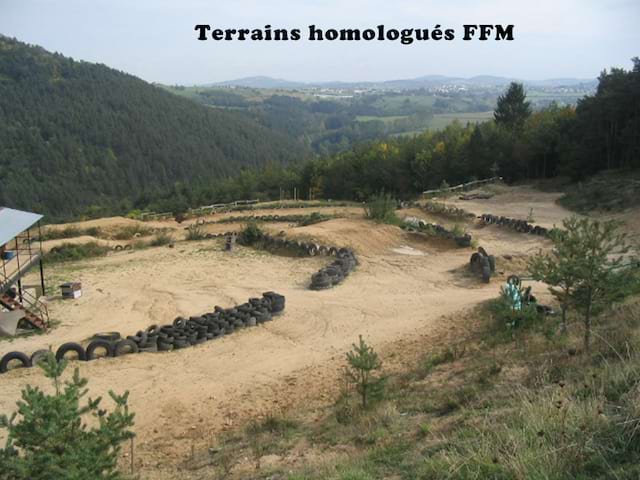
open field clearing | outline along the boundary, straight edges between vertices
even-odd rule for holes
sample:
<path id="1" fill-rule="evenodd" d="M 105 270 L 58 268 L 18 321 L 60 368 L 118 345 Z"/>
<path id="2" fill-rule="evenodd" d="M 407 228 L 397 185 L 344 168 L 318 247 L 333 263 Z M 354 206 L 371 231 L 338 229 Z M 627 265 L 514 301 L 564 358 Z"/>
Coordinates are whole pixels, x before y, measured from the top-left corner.
<path id="1" fill-rule="evenodd" d="M 425 343 L 466 328 L 450 318 L 496 296 L 500 285 L 510 273 L 523 274 L 526 257 L 549 245 L 548 240 L 498 227 L 444 219 L 417 208 L 399 211 L 400 216 L 415 216 L 449 225 L 464 223 L 476 242 L 497 258 L 497 276 L 487 285 L 465 272 L 472 248 L 457 248 L 451 243 L 365 220 L 360 207 L 318 208 L 318 212 L 341 217 L 302 227 L 286 223 L 263 223 L 263 229 L 275 235 L 284 231 L 288 237 L 353 248 L 361 264 L 342 284 L 326 291 L 308 290 L 310 275 L 329 262 L 326 257 L 288 257 L 239 246 L 232 252 L 224 252 L 222 239 L 177 242 L 174 248 L 158 247 L 116 252 L 103 258 L 46 266 L 49 282 L 82 281 L 84 295 L 78 300 L 52 300 L 49 311 L 58 326 L 49 333 L 0 342 L 0 355 L 13 350 L 29 352 L 70 341 L 84 341 L 97 332 L 118 331 L 127 336 L 152 324 L 168 324 L 177 316 L 200 315 L 218 305 L 227 308 L 271 289 L 286 296 L 286 310 L 272 322 L 184 350 L 143 354 L 74 363 L 89 380 L 92 395 L 107 395 L 108 390 L 130 391 L 130 406 L 136 414 L 136 468 L 144 479 L 176 478 L 179 464 L 189 457 L 192 448 L 202 450 L 215 443 L 215 434 L 271 412 L 280 412 L 302 402 L 321 405 L 334 399 L 344 354 L 360 334 L 379 349 L 423 336 Z M 552 226 L 571 214 L 554 202 L 559 195 L 503 186 L 495 188 L 496 195 L 489 200 L 449 201 L 477 214 L 486 212 L 525 219 L 531 207 L 537 224 Z M 11 412 L 22 388 L 28 384 L 48 388 L 49 383 L 38 369 L 15 369 L 1 376 L 0 412 Z M 246 212 L 232 212 L 202 218 L 207 222 L 217 221 L 230 216 L 309 213 L 315 209 L 274 209 Z M 179 225 L 173 221 L 143 223 L 147 227 L 170 230 L 179 241 L 192 220 Z M 135 221 L 112 218 L 76 224 L 114 230 Z M 205 223 L 202 228 L 210 234 L 241 229 L 242 222 L 232 223 Z M 65 241 L 86 242 L 91 236 L 76 239 L 47 241 L 47 249 Z M 535 284 L 537 293 L 544 298 L 547 290 Z"/>
<path id="2" fill-rule="evenodd" d="M 481 123 L 493 118 L 493 111 L 486 111 L 488 112 L 456 113 L 452 113 L 434 114 L 429 126 L 430 129 L 443 129 L 448 125 L 457 120 L 459 122 L 463 125 L 470 123 Z"/>

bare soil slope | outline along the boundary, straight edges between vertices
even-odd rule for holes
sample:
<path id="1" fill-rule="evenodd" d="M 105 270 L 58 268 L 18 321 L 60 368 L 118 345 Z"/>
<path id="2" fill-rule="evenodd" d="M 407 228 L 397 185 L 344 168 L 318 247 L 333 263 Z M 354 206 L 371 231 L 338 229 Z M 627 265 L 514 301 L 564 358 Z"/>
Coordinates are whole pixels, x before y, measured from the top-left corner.
<path id="1" fill-rule="evenodd" d="M 386 225 L 378 225 L 360 218 L 357 209 L 344 209 L 345 217 L 305 227 L 265 224 L 274 233 L 284 229 L 290 237 L 312 238 L 325 244 L 354 247 L 361 265 L 341 286 L 325 291 L 308 291 L 310 275 L 328 261 L 327 257 L 287 258 L 240 247 L 230 254 L 222 251 L 222 241 L 179 242 L 174 249 L 163 247 L 114 254 L 105 258 L 50 268 L 53 278 L 82 281 L 85 294 L 79 301 L 53 301 L 51 313 L 62 325 L 45 335 L 0 342 L 0 355 L 12 350 L 31 352 L 49 345 L 56 347 L 66 341 L 81 341 L 100 331 L 119 331 L 126 335 L 154 323 L 167 324 L 178 315 L 194 315 L 213 310 L 213 305 L 231 306 L 270 289 L 286 295 L 286 311 L 274 321 L 197 346 L 173 352 L 135 355 L 75 364 L 90 380 L 91 395 L 106 395 L 109 389 L 130 391 L 130 405 L 136 413 L 137 459 L 143 478 L 172 478 L 180 461 L 188 457 L 191 445 L 207 446 L 215 432 L 247 418 L 285 407 L 297 401 L 327 401 L 346 352 L 360 334 L 377 347 L 389 342 L 448 329 L 448 322 L 441 319 L 497 295 L 499 278 L 487 285 L 463 273 L 472 249 L 461 249 Z M 489 252 L 498 256 L 498 269 L 504 276 L 521 268 L 521 263 L 504 260 L 503 255 L 519 258 L 536 251 L 547 241 L 493 226 L 481 228 L 471 225 L 471 233 Z M 522 201 L 500 201 L 498 196 L 476 209 L 520 218 L 526 205 L 535 202 L 534 213 L 546 224 L 557 223 L 569 213 L 554 203 L 555 197 L 523 189 L 505 194 Z M 21 388 L 27 384 L 48 386 L 38 369 L 13 370 L 1 376 L 0 413 L 12 412 Z M 229 224 L 206 225 L 207 231 L 232 229 Z M 463 202 L 466 209 L 474 207 L 470 202 Z M 172 222 L 157 222 L 166 228 Z"/>

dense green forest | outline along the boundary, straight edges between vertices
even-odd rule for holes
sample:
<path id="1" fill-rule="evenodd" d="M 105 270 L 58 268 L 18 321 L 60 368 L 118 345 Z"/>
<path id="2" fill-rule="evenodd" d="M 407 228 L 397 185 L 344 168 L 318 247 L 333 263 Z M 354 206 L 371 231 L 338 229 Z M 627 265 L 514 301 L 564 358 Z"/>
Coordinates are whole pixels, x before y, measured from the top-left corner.
<path id="1" fill-rule="evenodd" d="M 578 180 L 602 170 L 640 168 L 640 59 L 634 58 L 632 70 L 612 69 L 601 74 L 596 94 L 582 98 L 576 107 L 551 105 L 533 112 L 522 85 L 515 83 L 498 99 L 493 121 L 475 125 L 452 124 L 440 131 L 427 131 L 411 137 L 392 138 L 363 144 L 342 153 L 323 157 L 285 169 L 271 167 L 261 170 L 244 170 L 238 177 L 200 189 L 189 189 L 172 193 L 172 197 L 184 195 L 193 206 L 219 200 L 250 197 L 279 198 L 280 187 L 291 192 L 295 186 L 303 197 L 363 200 L 382 190 L 401 198 L 410 198 L 427 189 L 437 187 L 444 182 L 451 184 L 497 175 L 504 176 L 507 182 L 563 176 Z"/>
<path id="2" fill-rule="evenodd" d="M 602 170 L 640 167 L 640 60 L 634 58 L 632 70 L 614 69 L 602 72 L 596 93 L 582 98 L 575 107 L 552 104 L 536 110 L 523 87 L 515 82 L 498 98 L 493 120 L 467 125 L 455 122 L 440 130 L 427 130 L 412 135 L 379 137 L 374 127 L 366 142 L 347 139 L 345 145 L 355 144 L 341 152 L 312 157 L 298 137 L 311 137 L 306 112 L 309 107 L 323 116 L 324 128 L 335 133 L 337 143 L 353 116 L 392 110 L 412 116 L 428 115 L 418 104 L 400 95 L 391 102 L 387 97 L 363 99 L 345 104 L 320 100 L 309 102 L 283 95 L 260 100 L 270 106 L 260 121 L 230 110 L 205 107 L 106 66 L 80 62 L 0 36 L 0 204 L 45 213 L 50 221 L 73 217 L 125 214 L 131 210 L 178 211 L 201 205 L 245 198 L 276 199 L 297 189 L 299 198 L 326 198 L 362 201 L 383 190 L 399 198 L 413 198 L 425 189 L 501 174 L 509 181 L 566 176 L 577 180 Z M 239 109 L 245 98 L 227 94 L 223 99 Z M 454 108 L 441 103 L 437 108 Z M 360 120 L 359 125 L 376 124 Z M 299 109 L 301 115 L 289 115 Z"/>
<path id="3" fill-rule="evenodd" d="M 285 135 L 271 130 L 237 113 L 207 108 L 171 94 L 130 75 L 99 65 L 77 61 L 0 35 L 0 204 L 45 213 L 51 219 L 62 219 L 88 212 L 95 215 L 127 211 L 181 185 L 196 186 L 214 184 L 239 173 L 242 168 L 257 168 L 267 163 L 286 164 L 305 158 L 305 149 Z"/>

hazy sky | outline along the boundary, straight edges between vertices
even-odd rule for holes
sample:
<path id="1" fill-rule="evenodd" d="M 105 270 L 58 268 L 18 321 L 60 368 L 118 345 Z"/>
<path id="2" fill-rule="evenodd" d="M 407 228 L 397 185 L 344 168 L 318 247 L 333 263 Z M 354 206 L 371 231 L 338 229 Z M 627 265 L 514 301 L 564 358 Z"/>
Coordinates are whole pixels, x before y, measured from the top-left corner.
<path id="1" fill-rule="evenodd" d="M 485 74 L 531 79 L 562 77 L 594 78 L 603 68 L 613 66 L 630 67 L 630 58 L 640 54 L 640 0 L 280 0 L 0 0 L 0 33 L 79 59 L 102 63 L 152 81 L 174 84 L 208 83 L 248 76 L 264 75 L 301 81 L 360 80 L 383 80 L 408 78 L 431 74 L 470 76 Z M 459 38 L 463 24 L 514 24 L 515 41 L 509 42 L 426 41 L 407 46 L 394 42 L 233 42 L 197 41 L 195 24 L 209 24 L 214 28 L 262 28 L 267 24 L 282 28 L 301 28 L 305 37 L 308 25 L 313 24 L 320 28 L 368 28 L 383 24 L 388 28 L 454 28 Z"/>

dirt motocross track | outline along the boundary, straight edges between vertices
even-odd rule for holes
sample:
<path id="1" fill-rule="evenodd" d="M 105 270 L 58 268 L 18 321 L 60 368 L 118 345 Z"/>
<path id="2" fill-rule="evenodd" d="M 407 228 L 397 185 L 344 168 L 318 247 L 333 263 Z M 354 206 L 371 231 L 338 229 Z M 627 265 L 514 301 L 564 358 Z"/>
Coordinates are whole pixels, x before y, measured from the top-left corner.
<path id="1" fill-rule="evenodd" d="M 153 323 L 168 324 L 178 315 L 196 315 L 213 310 L 214 305 L 230 307 L 270 289 L 286 296 L 286 310 L 274 321 L 183 350 L 70 363 L 88 377 L 91 396 L 102 395 L 107 406 L 108 390 L 130 391 L 130 406 L 136 414 L 136 468 L 142 478 L 173 478 L 193 446 L 199 450 L 215 443 L 215 433 L 248 419 L 301 402 L 331 402 L 336 379 L 346 351 L 361 334 L 377 349 L 394 340 L 442 331 L 450 327 L 442 319 L 497 295 L 500 283 L 509 274 L 523 272 L 524 257 L 549 244 L 547 240 L 496 226 L 481 227 L 472 221 L 467 227 L 478 243 L 497 258 L 497 269 L 501 274 L 488 285 L 464 273 L 472 248 L 458 248 L 446 241 L 426 238 L 394 227 L 365 221 L 359 208 L 333 209 L 345 217 L 298 228 L 285 224 L 264 224 L 264 228 L 274 233 L 284 230 L 290 238 L 311 238 L 326 245 L 349 246 L 355 250 L 361 265 L 341 285 L 325 291 L 308 290 L 310 275 L 330 261 L 327 257 L 290 258 L 242 247 L 231 253 L 223 252 L 220 239 L 177 243 L 174 249 L 161 247 L 115 253 L 107 257 L 47 269 L 54 281 L 75 280 L 83 283 L 84 297 L 71 301 L 54 300 L 50 307 L 53 317 L 62 323 L 46 335 L 0 342 L 0 354 L 15 350 L 30 353 L 45 346 L 85 340 L 98 331 L 118 331 L 127 336 Z M 534 200 L 534 213 L 542 225 L 557 223 L 570 213 L 555 204 L 553 195 L 527 190 L 512 189 L 492 199 L 456 203 L 478 214 L 487 212 L 525 219 Z M 23 387 L 29 384 L 51 389 L 39 369 L 15 369 L 1 376 L 0 413 L 11 413 Z M 440 223 L 455 224 L 415 208 L 401 213 Z M 210 233 L 238 229 L 240 224 L 216 224 L 204 226 Z M 295 213 L 330 212 L 326 208 L 291 211 Z M 182 231 L 174 222 L 156 222 L 160 225 Z"/>

